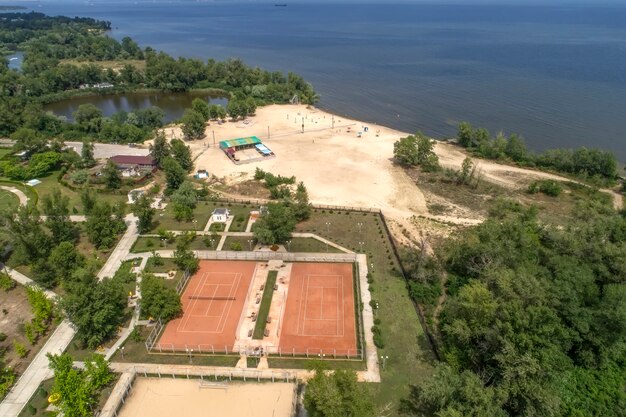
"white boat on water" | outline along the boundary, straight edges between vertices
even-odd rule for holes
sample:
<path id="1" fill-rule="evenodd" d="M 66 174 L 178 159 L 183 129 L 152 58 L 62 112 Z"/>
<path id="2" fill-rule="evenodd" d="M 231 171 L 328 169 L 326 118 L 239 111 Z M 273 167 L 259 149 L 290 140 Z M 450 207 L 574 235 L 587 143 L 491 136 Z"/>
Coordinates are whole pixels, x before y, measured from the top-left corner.
<path id="1" fill-rule="evenodd" d="M 10 61 L 17 60 L 20 58 L 14 57 L 13 57 L 8 60 Z"/>

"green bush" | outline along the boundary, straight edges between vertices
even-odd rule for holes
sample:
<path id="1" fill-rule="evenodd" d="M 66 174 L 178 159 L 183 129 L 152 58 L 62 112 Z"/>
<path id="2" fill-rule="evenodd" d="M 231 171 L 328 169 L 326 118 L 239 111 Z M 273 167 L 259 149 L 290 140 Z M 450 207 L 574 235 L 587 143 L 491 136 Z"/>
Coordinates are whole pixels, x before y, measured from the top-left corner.
<path id="1" fill-rule="evenodd" d="M 231 242 L 229 246 L 231 250 L 236 251 L 242 251 L 242 246 L 240 242 Z"/>
<path id="2" fill-rule="evenodd" d="M 21 343 L 16 340 L 13 340 L 13 346 L 15 351 L 20 358 L 24 358 L 28 353 L 28 351 L 26 347 Z"/>
<path id="3" fill-rule="evenodd" d="M 7 339 L 7 335 L 5 333 L 1 332 L 0 333 L 0 342 L 2 342 L 6 340 Z"/>
<path id="4" fill-rule="evenodd" d="M 373 339 L 374 343 L 377 348 L 381 349 L 385 347 L 385 345 L 381 332 L 380 327 L 379 327 L 375 325 L 375 326 L 372 327 Z"/>
<path id="5" fill-rule="evenodd" d="M 535 181 L 529 185 L 527 192 L 533 194 L 540 192 L 546 195 L 555 197 L 559 195 L 562 191 L 562 187 L 557 181 L 551 180 L 542 180 L 540 181 Z"/>
<path id="6" fill-rule="evenodd" d="M 16 282 L 6 273 L 1 271 L 0 276 L 0 289 L 1 289 L 5 291 L 9 291 L 16 287 Z"/>

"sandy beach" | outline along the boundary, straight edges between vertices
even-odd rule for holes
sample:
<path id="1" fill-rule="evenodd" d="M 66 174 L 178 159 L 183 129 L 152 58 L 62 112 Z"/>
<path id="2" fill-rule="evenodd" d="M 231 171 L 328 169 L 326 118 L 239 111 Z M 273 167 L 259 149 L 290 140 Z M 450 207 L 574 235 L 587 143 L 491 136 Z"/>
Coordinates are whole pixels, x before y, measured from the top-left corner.
<path id="1" fill-rule="evenodd" d="M 319 109 L 302 105 L 272 105 L 257 109 L 256 114 L 245 121 L 218 123 L 212 122 L 207 126 L 205 139 L 188 142 L 196 159 L 196 169 L 206 169 L 210 174 L 223 179 L 229 185 L 251 179 L 257 166 L 269 172 L 286 176 L 294 176 L 308 187 L 311 203 L 380 208 L 388 216 L 406 227 L 412 227 L 409 219 L 416 215 L 459 224 L 474 224 L 481 221 L 480 217 L 469 216 L 465 217 L 435 216 L 428 213 L 424 194 L 400 167 L 394 165 L 392 159 L 394 142 L 410 133 L 330 114 Z M 479 169 L 484 179 L 506 187 L 521 188 L 536 178 L 567 179 L 552 174 L 509 166 L 486 160 L 477 160 Z M 259 137 L 276 154 L 275 158 L 247 164 L 234 165 L 216 145 L 222 140 L 253 136 Z M 460 147 L 439 141 L 435 147 L 442 166 L 458 170 L 467 155 Z M 167 137 L 182 137 L 182 132 L 178 126 L 165 127 Z M 304 121 L 304 134 L 301 128 Z"/>

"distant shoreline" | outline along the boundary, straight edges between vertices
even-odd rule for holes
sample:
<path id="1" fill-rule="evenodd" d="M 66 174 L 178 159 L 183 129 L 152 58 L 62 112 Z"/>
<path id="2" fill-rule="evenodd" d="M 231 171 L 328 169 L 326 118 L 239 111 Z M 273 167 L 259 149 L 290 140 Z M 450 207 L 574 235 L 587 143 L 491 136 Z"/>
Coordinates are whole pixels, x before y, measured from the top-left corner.
<path id="1" fill-rule="evenodd" d="M 8 11 L 23 10 L 27 10 L 28 8 L 29 7 L 21 6 L 1 6 L 0 4 L 0 11 Z"/>

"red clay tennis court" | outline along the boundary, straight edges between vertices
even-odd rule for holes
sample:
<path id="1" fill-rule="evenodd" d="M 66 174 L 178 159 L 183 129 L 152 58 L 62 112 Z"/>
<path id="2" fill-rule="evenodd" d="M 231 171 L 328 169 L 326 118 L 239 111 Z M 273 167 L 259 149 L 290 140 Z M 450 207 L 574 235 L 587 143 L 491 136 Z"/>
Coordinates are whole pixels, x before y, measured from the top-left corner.
<path id="1" fill-rule="evenodd" d="M 235 342 L 237 328 L 239 323 L 250 285 L 256 266 L 256 262 L 234 261 L 201 261 L 199 270 L 190 279 L 181 297 L 184 312 L 183 317 L 170 321 L 167 325 L 156 347 L 164 351 L 184 351 L 189 348 L 202 352 L 230 352 Z"/>
<path id="2" fill-rule="evenodd" d="M 292 267 L 279 345 L 282 354 L 308 355 L 357 356 L 357 346 L 355 314 L 355 305 L 352 263 L 294 263 Z"/>

